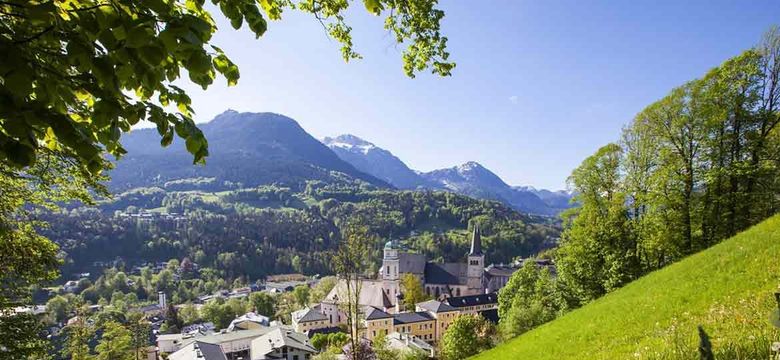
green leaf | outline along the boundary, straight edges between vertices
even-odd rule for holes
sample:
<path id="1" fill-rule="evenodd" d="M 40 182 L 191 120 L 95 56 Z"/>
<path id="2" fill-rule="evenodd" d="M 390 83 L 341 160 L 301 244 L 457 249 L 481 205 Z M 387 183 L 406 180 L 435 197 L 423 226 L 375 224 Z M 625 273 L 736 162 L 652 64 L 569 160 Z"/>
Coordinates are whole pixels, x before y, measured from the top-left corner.
<path id="1" fill-rule="evenodd" d="M 380 15 L 383 8 L 379 0 L 364 0 L 364 4 L 367 10 L 371 13 L 375 15 Z"/>

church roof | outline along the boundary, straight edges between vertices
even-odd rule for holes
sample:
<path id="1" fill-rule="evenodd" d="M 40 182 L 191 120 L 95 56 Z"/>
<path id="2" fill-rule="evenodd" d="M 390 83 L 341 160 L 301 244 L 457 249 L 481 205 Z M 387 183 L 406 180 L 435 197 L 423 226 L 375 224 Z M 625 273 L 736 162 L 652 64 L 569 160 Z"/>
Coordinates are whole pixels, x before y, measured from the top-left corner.
<path id="1" fill-rule="evenodd" d="M 481 235 L 478 224 L 475 224 L 473 233 L 472 238 L 471 249 L 469 255 L 472 256 L 479 255 L 483 255 L 481 239 Z"/>
<path id="2" fill-rule="evenodd" d="M 424 254 L 408 253 L 400 253 L 399 256 L 399 273 L 409 273 L 416 274 L 420 275 L 424 273 L 426 265 L 426 258 Z"/>
<path id="3" fill-rule="evenodd" d="M 425 282 L 428 284 L 453 285 L 462 285 L 466 284 L 467 268 L 467 263 L 439 263 L 429 262 L 425 264 Z"/>

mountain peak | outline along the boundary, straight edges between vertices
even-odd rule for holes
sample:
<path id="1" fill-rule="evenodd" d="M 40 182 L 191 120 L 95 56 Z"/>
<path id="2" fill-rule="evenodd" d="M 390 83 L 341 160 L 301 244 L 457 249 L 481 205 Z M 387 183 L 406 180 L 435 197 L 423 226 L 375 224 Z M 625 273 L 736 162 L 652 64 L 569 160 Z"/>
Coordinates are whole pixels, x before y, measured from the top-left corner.
<path id="1" fill-rule="evenodd" d="M 322 141 L 323 143 L 332 149 L 340 148 L 345 150 L 362 152 L 362 153 L 367 155 L 370 150 L 380 149 L 372 143 L 352 134 L 344 134 L 334 137 L 325 137 Z"/>

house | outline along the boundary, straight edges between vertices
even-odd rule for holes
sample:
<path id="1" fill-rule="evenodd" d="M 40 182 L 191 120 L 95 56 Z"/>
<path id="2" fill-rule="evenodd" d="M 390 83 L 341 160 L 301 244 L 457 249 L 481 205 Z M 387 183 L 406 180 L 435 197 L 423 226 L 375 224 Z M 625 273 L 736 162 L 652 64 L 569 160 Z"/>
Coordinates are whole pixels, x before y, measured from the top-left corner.
<path id="1" fill-rule="evenodd" d="M 298 332 L 303 333 L 307 333 L 312 330 L 316 330 L 330 327 L 330 323 L 325 315 L 316 309 L 308 308 L 309 307 L 293 312 L 291 317 L 293 329 Z"/>
<path id="2" fill-rule="evenodd" d="M 75 292 L 78 288 L 79 281 L 75 280 L 71 280 L 66 282 L 63 286 L 63 291 L 67 293 L 71 293 Z"/>
<path id="3" fill-rule="evenodd" d="M 278 328 L 258 338 L 252 340 L 251 351 L 251 360 L 279 359 L 294 360 L 306 360 L 310 359 L 312 355 L 318 352 L 311 344 L 307 336 L 289 329 Z"/>
<path id="4" fill-rule="evenodd" d="M 229 360 L 219 345 L 198 341 L 194 341 L 179 350 L 169 355 L 168 360 Z"/>
<path id="5" fill-rule="evenodd" d="M 375 308 L 367 308 L 365 314 L 365 318 L 363 322 L 365 330 L 361 331 L 366 339 L 371 340 L 381 335 L 388 335 L 394 332 L 412 335 L 422 340 L 433 344 L 436 340 L 437 319 L 426 311 L 406 312 L 391 314 Z"/>
<path id="6" fill-rule="evenodd" d="M 277 329 L 292 330 L 290 326 L 273 326 L 271 327 L 260 327 L 247 330 L 241 330 L 229 332 L 224 330 L 220 332 L 205 335 L 197 334 L 192 335 L 176 334 L 171 334 L 159 335 L 157 338 L 157 346 L 160 353 L 174 353 L 180 351 L 192 343 L 196 341 L 203 343 L 218 345 L 223 353 L 230 359 L 236 359 L 240 358 L 248 360 L 250 355 L 251 341 Z"/>
<path id="7" fill-rule="evenodd" d="M 255 312 L 249 312 L 239 317 L 238 317 L 231 322 L 227 330 L 230 331 L 245 330 L 257 328 L 262 327 L 268 327 L 270 324 L 270 320 L 268 317 L 254 313 Z"/>

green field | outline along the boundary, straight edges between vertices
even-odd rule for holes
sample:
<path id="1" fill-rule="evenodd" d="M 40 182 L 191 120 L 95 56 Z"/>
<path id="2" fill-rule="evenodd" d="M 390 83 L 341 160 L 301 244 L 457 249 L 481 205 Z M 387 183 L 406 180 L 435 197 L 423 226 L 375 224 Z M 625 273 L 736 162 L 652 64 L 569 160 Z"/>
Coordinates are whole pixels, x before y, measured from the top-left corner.
<path id="1" fill-rule="evenodd" d="M 769 324 L 769 314 L 776 306 L 773 293 L 780 290 L 780 214 L 722 243 L 648 275 L 592 303 L 475 357 L 477 359 L 698 359 L 698 345 L 697 326 L 701 324 L 710 336 L 717 359 L 768 359 L 771 342 L 780 340 L 780 331 Z"/>

